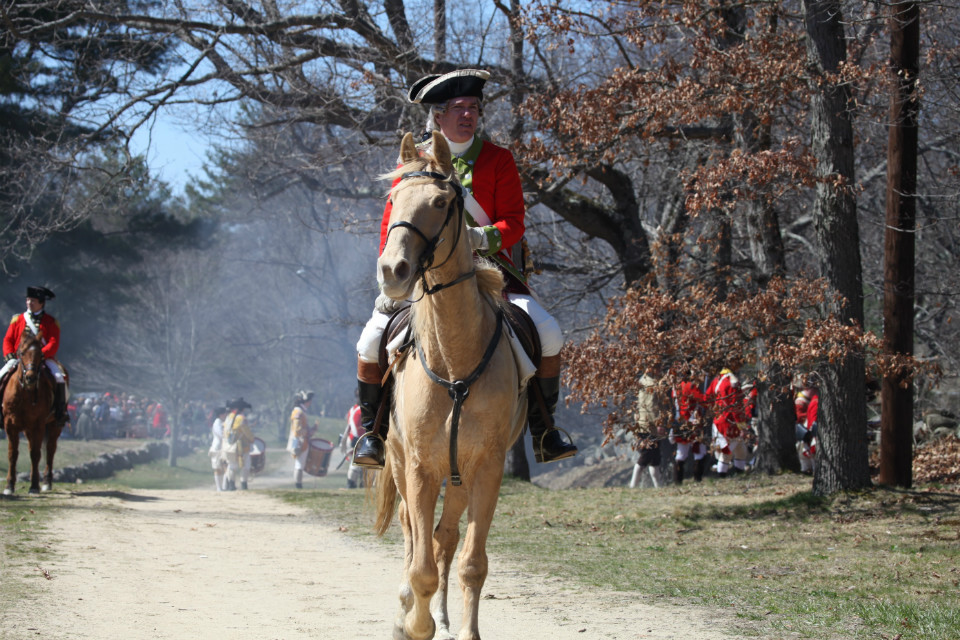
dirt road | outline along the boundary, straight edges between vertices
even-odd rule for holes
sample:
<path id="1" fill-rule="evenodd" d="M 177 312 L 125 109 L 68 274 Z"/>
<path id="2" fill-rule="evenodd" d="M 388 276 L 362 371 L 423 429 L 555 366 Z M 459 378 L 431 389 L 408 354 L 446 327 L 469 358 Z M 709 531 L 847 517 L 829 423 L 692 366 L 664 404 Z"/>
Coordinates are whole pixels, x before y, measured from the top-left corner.
<path id="1" fill-rule="evenodd" d="M 402 563 L 400 547 L 362 548 L 335 523 L 324 521 L 256 490 L 223 494 L 205 490 L 177 491 L 139 491 L 122 494 L 77 490 L 41 537 L 57 551 L 44 567 L 22 564 L 4 567 L 2 579 L 28 581 L 43 597 L 17 603 L 0 602 L 0 638 L 19 640 L 32 638 L 117 640 L 222 638 L 231 640 L 390 639 Z M 484 640 L 669 638 L 691 640 L 729 638 L 734 624 L 710 611 L 659 604 L 630 594 L 582 588 L 551 577 L 520 572 L 493 557 L 480 612 Z M 460 587 L 453 585 L 450 609 L 454 628 L 460 625 Z"/>

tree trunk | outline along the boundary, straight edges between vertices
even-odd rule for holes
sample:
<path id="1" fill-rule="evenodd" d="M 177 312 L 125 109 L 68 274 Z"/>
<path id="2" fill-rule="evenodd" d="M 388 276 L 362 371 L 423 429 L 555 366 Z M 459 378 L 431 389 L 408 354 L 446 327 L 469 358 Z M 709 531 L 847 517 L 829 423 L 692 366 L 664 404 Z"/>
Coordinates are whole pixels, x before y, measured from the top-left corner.
<path id="1" fill-rule="evenodd" d="M 861 260 L 858 249 L 860 240 L 854 192 L 854 162 L 852 112 L 854 106 L 848 84 L 833 78 L 846 58 L 846 45 L 840 1 L 836 0 L 805 0 L 803 4 L 806 34 L 807 55 L 810 68 L 812 151 L 817 161 L 818 182 L 813 209 L 821 273 L 844 300 L 829 307 L 842 321 L 863 325 Z M 865 390 L 865 366 L 861 355 L 850 355 L 840 361 L 818 367 L 820 386 L 818 457 L 813 487 L 815 494 L 824 495 L 843 490 L 864 488 L 870 485 L 867 445 Z"/>
<path id="2" fill-rule="evenodd" d="M 772 474 L 785 470 L 799 472 L 800 468 L 796 451 L 794 430 L 795 416 L 794 405 L 789 393 L 784 391 L 788 386 L 790 377 L 779 367 L 773 367 L 766 371 L 767 380 L 757 380 L 758 394 L 757 408 L 758 416 L 757 439 L 757 469 Z"/>
<path id="3" fill-rule="evenodd" d="M 758 446 L 757 467 L 771 474 L 785 469 L 799 471 L 799 461 L 796 454 L 794 429 L 795 413 L 793 399 L 786 391 L 791 377 L 779 367 L 761 371 L 760 379 L 766 377 L 767 383 L 758 385 Z M 786 256 L 777 212 L 773 205 L 761 197 L 747 203 L 746 224 L 751 253 L 755 268 L 757 285 L 762 288 L 775 276 L 782 276 L 786 271 Z M 759 123 L 753 112 L 737 115 L 736 137 L 741 148 L 751 155 L 771 148 L 770 127 Z M 758 343 L 758 353 L 760 361 L 766 349 L 766 344 Z"/>
<path id="4" fill-rule="evenodd" d="M 446 59 L 446 4 L 445 0 L 434 0 L 434 59 L 437 61 L 442 61 Z"/>
<path id="5" fill-rule="evenodd" d="M 170 467 L 177 467 L 178 457 L 178 449 L 177 445 L 181 430 L 181 416 L 183 409 L 183 401 L 175 398 L 169 403 L 169 407 L 164 403 L 165 408 L 168 408 L 168 421 L 170 433 L 170 438 L 168 458 L 168 463 Z"/>
<path id="6" fill-rule="evenodd" d="M 891 98 L 887 161 L 886 217 L 884 255 L 884 327 L 883 340 L 884 352 L 890 354 L 913 354 L 915 283 L 915 235 L 918 134 L 918 97 L 916 93 L 920 47 L 919 6 L 913 2 L 893 3 L 890 22 L 891 40 L 891 69 L 894 75 L 894 91 Z M 909 488 L 912 484 L 913 385 L 900 374 L 883 377 L 881 393 L 882 407 L 879 482 Z"/>

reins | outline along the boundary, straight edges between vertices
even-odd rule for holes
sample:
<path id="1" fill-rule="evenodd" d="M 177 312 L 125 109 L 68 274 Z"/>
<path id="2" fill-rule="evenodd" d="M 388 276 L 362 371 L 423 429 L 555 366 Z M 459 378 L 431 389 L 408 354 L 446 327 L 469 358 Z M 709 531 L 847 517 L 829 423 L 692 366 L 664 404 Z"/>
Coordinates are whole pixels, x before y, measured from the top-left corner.
<path id="1" fill-rule="evenodd" d="M 430 288 L 426 280 L 426 273 L 431 270 L 439 268 L 448 262 L 453 255 L 462 235 L 464 204 L 463 190 L 461 186 L 442 173 L 430 171 L 415 171 L 404 173 L 400 177 L 401 181 L 411 178 L 424 177 L 441 181 L 450 185 L 456 193 L 456 198 L 450 202 L 445 220 L 436 234 L 433 238 L 428 238 L 421 230 L 411 223 L 406 221 L 395 222 L 389 225 L 385 242 L 389 240 L 389 234 L 396 228 L 404 228 L 413 232 L 421 238 L 426 244 L 418 259 L 417 277 L 421 279 L 423 295 L 432 295 L 444 289 L 460 283 L 476 275 L 475 270 L 469 271 L 446 283 L 438 283 Z M 433 266 L 436 250 L 442 242 L 441 235 L 451 220 L 455 211 L 458 215 L 458 223 L 456 227 L 456 236 L 446 258 L 439 265 Z"/>

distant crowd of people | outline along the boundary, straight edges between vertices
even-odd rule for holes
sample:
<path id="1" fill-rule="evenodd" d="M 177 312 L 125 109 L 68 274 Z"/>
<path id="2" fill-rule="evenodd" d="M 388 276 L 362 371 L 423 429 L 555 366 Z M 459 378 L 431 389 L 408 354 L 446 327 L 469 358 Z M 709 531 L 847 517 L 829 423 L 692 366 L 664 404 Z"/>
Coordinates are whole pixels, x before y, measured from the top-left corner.
<path id="1" fill-rule="evenodd" d="M 170 436 L 171 416 L 161 402 L 152 399 L 123 392 L 106 392 L 97 394 L 83 393 L 72 397 L 67 404 L 71 427 L 61 437 L 81 439 L 148 438 L 162 439 Z M 201 435 L 207 432 L 212 409 L 201 402 L 193 401 L 185 403 L 180 414 L 181 435 Z"/>

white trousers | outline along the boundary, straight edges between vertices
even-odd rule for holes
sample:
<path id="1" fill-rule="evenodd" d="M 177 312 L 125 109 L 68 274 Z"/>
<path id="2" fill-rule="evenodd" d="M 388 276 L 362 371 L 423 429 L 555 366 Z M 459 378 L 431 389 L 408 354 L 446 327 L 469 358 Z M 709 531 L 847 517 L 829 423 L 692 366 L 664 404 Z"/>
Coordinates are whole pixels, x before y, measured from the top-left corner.
<path id="1" fill-rule="evenodd" d="M 251 453 L 245 453 L 241 461 L 236 454 L 227 454 L 227 460 L 228 464 L 226 472 L 226 479 L 236 481 L 237 474 L 238 470 L 242 482 L 247 482 L 249 478 L 251 462 L 250 461 Z"/>
<path id="2" fill-rule="evenodd" d="M 563 336 L 558 322 L 540 304 L 536 299 L 529 295 L 521 294 L 507 294 L 508 300 L 522 309 L 530 316 L 537 328 L 539 335 L 543 357 L 555 356 L 560 353 L 563 345 Z M 363 330 L 357 344 L 357 350 L 360 361 L 371 363 L 378 362 L 379 358 L 378 350 L 382 334 L 385 329 L 390 316 L 374 310 Z"/>
<path id="3" fill-rule="evenodd" d="M 45 359 L 44 361 L 48 369 L 54 377 L 57 383 L 61 384 L 65 382 L 65 379 L 63 373 L 55 360 L 51 359 Z M 18 361 L 15 359 L 11 359 L 5 363 L 0 372 L 0 378 L 16 366 Z"/>

